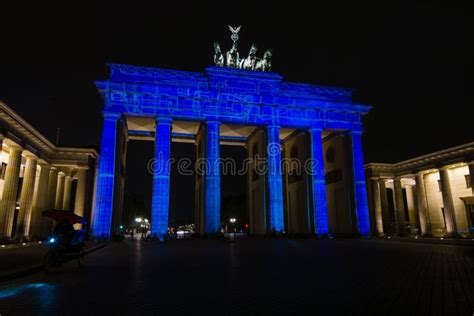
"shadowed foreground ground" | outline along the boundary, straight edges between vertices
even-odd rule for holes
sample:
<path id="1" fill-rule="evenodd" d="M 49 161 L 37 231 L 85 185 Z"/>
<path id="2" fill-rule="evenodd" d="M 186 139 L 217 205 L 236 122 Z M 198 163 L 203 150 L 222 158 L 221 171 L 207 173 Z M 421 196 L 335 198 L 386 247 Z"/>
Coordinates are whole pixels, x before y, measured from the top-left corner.
<path id="1" fill-rule="evenodd" d="M 86 257 L 86 266 L 79 271 L 73 263 L 66 264 L 56 275 L 39 274 L 7 283 L 0 283 L 0 314 L 4 316 L 22 314 L 94 314 L 185 313 L 231 314 L 280 313 L 311 311 L 311 314 L 333 313 L 380 314 L 435 314 L 472 315 L 474 304 L 474 264 L 473 249 L 468 247 L 370 240 L 244 240 L 234 244 L 221 241 L 206 241 L 194 240 L 174 241 L 164 244 L 132 242 L 115 243 Z"/>

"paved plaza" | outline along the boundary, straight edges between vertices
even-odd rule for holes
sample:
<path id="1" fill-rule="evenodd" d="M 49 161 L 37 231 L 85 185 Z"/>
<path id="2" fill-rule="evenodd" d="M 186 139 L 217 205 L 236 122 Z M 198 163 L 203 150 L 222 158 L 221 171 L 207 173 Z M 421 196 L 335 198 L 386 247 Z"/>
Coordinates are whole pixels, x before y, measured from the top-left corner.
<path id="1" fill-rule="evenodd" d="M 165 243 L 149 243 L 137 241 L 117 242 L 86 256 L 86 266 L 79 271 L 74 263 L 65 264 L 58 273 L 47 275 L 42 273 L 0 284 L 0 315 L 5 316 L 11 315 L 92 314 L 114 315 L 147 314 L 269 314 L 303 312 L 307 314 L 366 314 L 389 315 L 415 314 L 420 315 L 472 315 L 474 304 L 474 262 L 473 249 L 465 246 L 442 245 L 376 240 L 309 240 L 263 239 L 259 240 L 240 240 L 234 243 L 218 240 L 184 240 Z"/>

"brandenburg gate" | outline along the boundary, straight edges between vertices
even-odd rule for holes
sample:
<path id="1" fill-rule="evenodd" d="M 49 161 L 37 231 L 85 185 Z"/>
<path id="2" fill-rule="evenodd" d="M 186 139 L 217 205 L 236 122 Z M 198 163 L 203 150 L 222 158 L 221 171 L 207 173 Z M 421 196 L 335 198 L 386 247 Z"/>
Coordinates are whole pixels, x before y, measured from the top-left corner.
<path id="1" fill-rule="evenodd" d="M 162 240 L 167 233 L 170 195 L 170 146 L 172 141 L 196 142 L 197 157 L 206 159 L 206 169 L 204 175 L 196 177 L 196 229 L 201 236 L 219 233 L 221 228 L 220 210 L 221 204 L 220 187 L 221 171 L 218 163 L 221 143 L 240 142 L 246 146 L 249 157 L 266 157 L 267 171 L 265 176 L 256 176 L 249 172 L 249 231 L 254 234 L 285 233 L 325 236 L 339 231 L 365 236 L 369 235 L 370 229 L 361 137 L 363 131 L 361 117 L 370 110 L 369 106 L 353 103 L 351 90 L 285 81 L 282 76 L 268 71 L 271 66 L 271 51 L 267 51 L 262 59 L 257 58 L 255 45 L 246 59 L 239 59 L 234 35 L 232 49 L 224 56 L 216 42 L 214 60 L 216 65 L 209 67 L 202 73 L 114 64 L 109 65 L 110 75 L 107 80 L 95 82 L 103 100 L 103 126 L 92 223 L 92 234 L 98 237 L 109 237 L 117 233 L 122 210 L 127 139 L 155 140 L 151 220 L 151 234 Z M 281 163 L 285 156 L 312 161 L 311 170 L 300 177 L 292 177 Z M 341 168 L 327 169 L 341 158 Z M 294 195 L 288 194 L 297 183 L 299 188 Z M 344 141 L 330 145 L 340 138 Z M 292 141 L 295 145 L 285 150 Z M 343 191 L 336 188 L 339 182 Z M 328 190 L 336 192 L 332 196 Z"/>

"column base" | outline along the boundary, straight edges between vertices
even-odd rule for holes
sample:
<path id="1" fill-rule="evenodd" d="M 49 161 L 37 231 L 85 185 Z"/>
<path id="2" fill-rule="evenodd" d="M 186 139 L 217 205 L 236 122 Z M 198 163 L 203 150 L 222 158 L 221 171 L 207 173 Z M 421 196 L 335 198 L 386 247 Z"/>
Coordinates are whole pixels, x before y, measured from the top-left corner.
<path id="1" fill-rule="evenodd" d="M 291 239 L 308 239 L 313 237 L 313 235 L 305 233 L 288 233 L 290 234 L 285 234 L 285 237 Z"/>
<path id="2" fill-rule="evenodd" d="M 102 235 L 92 235 L 93 238 L 91 239 L 101 241 L 106 241 L 110 240 L 110 236 L 104 234 Z"/>
<path id="3" fill-rule="evenodd" d="M 270 230 L 272 231 L 268 231 L 265 235 L 267 237 L 276 238 L 280 237 L 284 237 L 288 235 L 286 234 L 282 231 Z"/>
<path id="4" fill-rule="evenodd" d="M 210 240 L 216 240 L 221 238 L 224 236 L 220 233 L 206 233 L 208 234 L 203 234 L 199 236 L 201 239 Z"/>
<path id="5" fill-rule="evenodd" d="M 0 237 L 0 244 L 8 244 L 12 242 L 12 238 L 10 237 Z"/>
<path id="6" fill-rule="evenodd" d="M 323 233 L 325 234 L 313 234 L 314 238 L 319 239 L 334 239 L 334 236 L 332 234 L 328 233 Z"/>
<path id="7" fill-rule="evenodd" d="M 431 238 L 435 237 L 435 235 L 431 233 L 424 233 L 426 234 L 421 234 L 420 237 L 424 237 Z"/>
<path id="8" fill-rule="evenodd" d="M 452 232 L 450 233 L 446 233 L 444 236 L 444 237 L 449 238 L 461 238 L 463 237 L 460 233 L 456 232 Z"/>
<path id="9" fill-rule="evenodd" d="M 23 242 L 29 242 L 30 240 L 30 238 L 26 236 L 17 236 L 19 237 L 15 237 L 14 236 L 13 241 L 22 243 Z"/>
<path id="10" fill-rule="evenodd" d="M 164 242 L 168 241 L 168 239 L 167 235 L 160 236 L 155 233 L 155 234 L 149 236 L 144 238 L 145 241 L 150 242 Z"/>
<path id="11" fill-rule="evenodd" d="M 402 232 L 400 232 L 395 235 L 398 237 L 409 237 L 410 235 L 408 233 Z"/>

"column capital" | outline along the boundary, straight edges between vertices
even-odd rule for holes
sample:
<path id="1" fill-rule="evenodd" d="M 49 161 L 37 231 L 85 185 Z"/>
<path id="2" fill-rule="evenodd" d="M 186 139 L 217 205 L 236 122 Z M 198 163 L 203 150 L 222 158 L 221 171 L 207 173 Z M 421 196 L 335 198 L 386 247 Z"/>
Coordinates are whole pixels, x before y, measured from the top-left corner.
<path id="1" fill-rule="evenodd" d="M 23 155 L 25 158 L 25 159 L 29 160 L 33 159 L 37 160 L 38 158 L 37 156 L 30 152 L 26 151 L 23 154 Z"/>
<path id="2" fill-rule="evenodd" d="M 308 130 L 308 132 L 313 133 L 321 133 L 323 132 L 323 128 L 317 127 L 310 127 Z"/>
<path id="3" fill-rule="evenodd" d="M 23 147 L 17 144 L 7 143 L 8 144 L 3 144 L 3 148 L 6 148 L 8 152 L 12 151 L 19 152 L 23 151 Z"/>
<path id="4" fill-rule="evenodd" d="M 108 120 L 118 120 L 121 116 L 121 114 L 120 113 L 110 112 L 105 111 L 101 114 L 103 114 L 103 118 Z"/>
<path id="5" fill-rule="evenodd" d="M 220 126 L 222 123 L 220 121 L 216 120 L 207 120 L 204 122 L 207 126 L 207 124 L 216 124 Z"/>
<path id="6" fill-rule="evenodd" d="M 157 116 L 156 118 L 155 116 L 155 122 L 160 124 L 164 124 L 171 125 L 173 122 L 172 118 L 165 117 L 161 117 Z"/>
<path id="7" fill-rule="evenodd" d="M 429 172 L 426 170 L 413 170 L 413 174 L 416 176 L 414 177 L 419 176 L 423 176 L 427 173 Z"/>
<path id="8" fill-rule="evenodd" d="M 400 181 L 405 177 L 401 176 L 396 176 L 392 179 L 395 181 Z"/>
<path id="9" fill-rule="evenodd" d="M 82 166 L 74 169 L 72 174 L 71 175 L 72 179 L 78 179 L 83 176 L 85 176 L 88 169 L 87 167 L 82 167 Z"/>
<path id="10" fill-rule="evenodd" d="M 363 132 L 363 130 L 349 130 L 348 132 L 351 134 L 361 135 Z"/>
<path id="11" fill-rule="evenodd" d="M 52 168 L 52 165 L 45 161 L 41 159 L 38 159 L 38 163 L 37 164 L 42 167 L 48 167 Z"/>
<path id="12" fill-rule="evenodd" d="M 46 164 L 39 164 L 38 162 L 38 164 L 41 168 L 41 170 L 46 170 L 51 171 L 51 169 L 52 169 L 50 165 Z"/>
<path id="13" fill-rule="evenodd" d="M 73 171 L 74 167 L 70 166 L 64 166 L 57 168 L 67 176 L 71 176 L 71 175 Z"/>
<path id="14" fill-rule="evenodd" d="M 438 170 L 441 171 L 446 171 L 452 167 L 449 165 L 442 165 L 438 167 Z"/>
<path id="15" fill-rule="evenodd" d="M 386 179 L 382 179 L 382 178 L 380 179 L 376 182 L 380 185 L 378 186 L 382 186 L 386 188 L 387 187 L 386 183 L 387 185 Z"/>
<path id="16" fill-rule="evenodd" d="M 81 170 L 88 170 L 89 168 L 89 166 L 77 166 L 75 167 L 74 168 L 74 169 Z"/>

